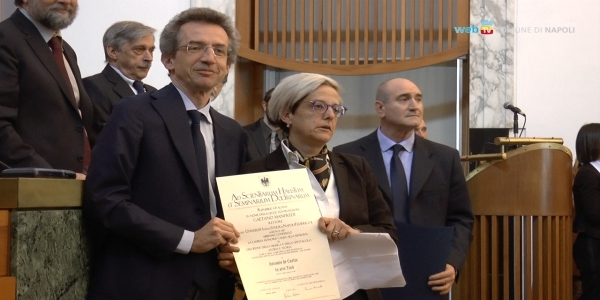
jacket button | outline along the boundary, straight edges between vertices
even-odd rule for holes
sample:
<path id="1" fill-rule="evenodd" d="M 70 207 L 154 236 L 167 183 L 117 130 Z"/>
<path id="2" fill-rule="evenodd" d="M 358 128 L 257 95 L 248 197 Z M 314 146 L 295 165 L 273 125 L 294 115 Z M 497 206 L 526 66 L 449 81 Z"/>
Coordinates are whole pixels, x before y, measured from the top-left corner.
<path id="1" fill-rule="evenodd" d="M 78 156 L 77 159 L 79 162 L 83 162 L 84 158 L 83 156 Z"/>
<path id="2" fill-rule="evenodd" d="M 83 126 L 77 126 L 76 129 L 78 132 L 83 132 Z"/>

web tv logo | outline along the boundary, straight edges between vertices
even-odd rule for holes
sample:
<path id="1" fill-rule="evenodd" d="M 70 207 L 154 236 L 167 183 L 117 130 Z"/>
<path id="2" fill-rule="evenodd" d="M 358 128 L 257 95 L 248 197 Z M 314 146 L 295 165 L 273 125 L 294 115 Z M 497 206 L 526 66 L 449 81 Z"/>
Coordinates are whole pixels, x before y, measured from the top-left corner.
<path id="1" fill-rule="evenodd" d="M 455 33 L 460 34 L 476 34 L 478 33 L 484 35 L 493 34 L 494 30 L 493 26 L 493 22 L 488 20 L 483 20 L 481 22 L 481 26 L 479 27 L 475 26 L 477 25 L 472 25 L 468 27 L 454 27 Z"/>

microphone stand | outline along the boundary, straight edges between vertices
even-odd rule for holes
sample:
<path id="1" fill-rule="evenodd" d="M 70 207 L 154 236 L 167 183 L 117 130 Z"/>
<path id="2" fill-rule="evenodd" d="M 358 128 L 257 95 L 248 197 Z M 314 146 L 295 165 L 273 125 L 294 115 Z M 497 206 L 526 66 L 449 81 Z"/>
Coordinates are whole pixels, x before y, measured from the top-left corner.
<path id="1" fill-rule="evenodd" d="M 518 128 L 519 130 L 518 123 L 518 115 L 515 111 L 514 114 L 514 118 L 513 127 L 513 131 L 514 137 L 518 137 Z"/>

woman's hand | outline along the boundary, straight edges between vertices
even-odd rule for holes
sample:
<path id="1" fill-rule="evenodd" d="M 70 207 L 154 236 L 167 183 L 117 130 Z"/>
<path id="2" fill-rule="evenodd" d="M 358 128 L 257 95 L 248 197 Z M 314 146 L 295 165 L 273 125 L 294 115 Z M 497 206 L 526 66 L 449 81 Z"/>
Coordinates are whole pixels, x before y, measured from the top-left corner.
<path id="1" fill-rule="evenodd" d="M 238 252 L 240 251 L 239 247 L 234 246 L 227 244 L 225 245 L 220 245 L 218 248 L 219 252 L 218 256 L 219 262 L 219 266 L 235 274 L 240 274 L 232 252 Z"/>
<path id="2" fill-rule="evenodd" d="M 329 241 L 333 242 L 337 240 L 343 240 L 351 233 L 360 233 L 360 231 L 349 226 L 339 219 L 337 218 L 331 218 L 321 217 L 318 222 L 318 227 L 321 232 L 325 233 Z"/>

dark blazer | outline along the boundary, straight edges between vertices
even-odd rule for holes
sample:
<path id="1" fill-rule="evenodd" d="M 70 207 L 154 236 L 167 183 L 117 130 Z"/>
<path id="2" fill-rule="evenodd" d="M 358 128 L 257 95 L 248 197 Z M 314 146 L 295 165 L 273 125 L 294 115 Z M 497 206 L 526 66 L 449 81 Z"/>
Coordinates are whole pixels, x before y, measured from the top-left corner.
<path id="1" fill-rule="evenodd" d="M 75 52 L 67 42 L 63 42 L 64 54 L 75 77 L 80 95 L 79 105 L 77 105 L 73 93 L 53 57 L 51 50 L 33 23 L 17 9 L 9 18 L 0 23 L 0 160 L 12 167 L 38 167 L 66 169 L 78 172 L 82 171 L 84 144 L 83 128 L 87 130 L 90 143 L 92 146 L 96 137 L 92 129 L 93 113 L 92 104 L 83 86 Z"/>
<path id="2" fill-rule="evenodd" d="M 201 254 L 176 254 L 175 250 L 182 237 L 184 230 L 195 231 L 201 228 L 211 219 L 208 199 L 201 198 L 201 179 L 197 164 L 188 116 L 180 93 L 170 84 L 160 90 L 123 99 L 115 108 L 93 151 L 93 159 L 86 181 L 83 207 L 84 219 L 91 233 L 90 237 L 95 250 L 91 274 L 88 299 L 132 299 L 182 300 L 193 282 L 203 288 L 214 287 L 221 278 L 231 275 L 218 266 L 217 250 Z M 211 109 L 210 113 L 213 120 L 216 176 L 238 175 L 246 156 L 247 136 L 237 122 Z M 218 216 L 224 218 L 216 186 Z M 233 288 L 232 284 L 226 290 L 232 294 Z"/>
<path id="3" fill-rule="evenodd" d="M 415 140 L 410 185 L 409 199 L 410 211 L 410 222 L 415 225 L 430 226 L 454 226 L 454 233 L 450 255 L 447 263 L 460 270 L 466 258 L 472 237 L 471 231 L 474 222 L 469 195 L 458 151 L 450 147 L 415 136 Z M 335 147 L 335 151 L 354 154 L 364 157 L 372 168 L 384 197 L 385 201 L 392 207 L 391 191 L 376 131 L 356 141 Z"/>
<path id="4" fill-rule="evenodd" d="M 333 152 L 329 152 L 329 157 L 337 188 L 340 208 L 339 219 L 347 224 L 364 232 L 376 232 L 389 233 L 392 238 L 397 241 L 393 219 L 391 212 L 378 189 L 375 177 L 365 159 L 352 155 Z M 281 170 L 288 170 L 289 166 L 280 145 L 276 150 L 260 160 L 250 162 L 245 164 L 242 169 L 242 173 L 252 173 Z M 381 299 L 381 294 L 377 289 L 367 291 L 360 291 L 345 299 Z"/>
<path id="5" fill-rule="evenodd" d="M 596 168 L 590 164 L 584 164 L 578 171 L 575 177 L 573 187 L 573 193 L 576 213 L 573 225 L 573 232 L 584 232 L 587 236 L 600 239 L 600 174 Z"/>
<path id="6" fill-rule="evenodd" d="M 99 132 L 105 125 L 111 113 L 114 106 L 123 98 L 136 95 L 135 94 L 125 80 L 108 64 L 107 64 L 101 73 L 90 76 L 83 79 L 83 83 L 88 94 L 92 101 L 94 109 L 94 128 Z M 144 83 L 145 92 L 150 92 L 157 89 Z"/>
<path id="7" fill-rule="evenodd" d="M 248 143 L 248 151 L 249 161 L 257 160 L 262 158 L 269 154 L 269 150 L 266 145 L 262 131 L 262 126 L 267 126 L 264 122 L 262 117 L 253 123 L 242 127 L 247 133 L 249 138 Z"/>

